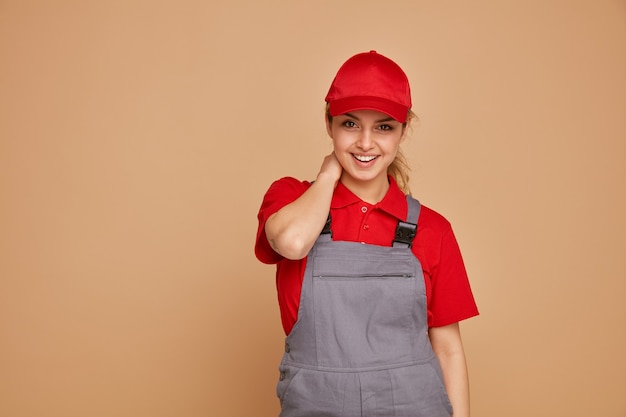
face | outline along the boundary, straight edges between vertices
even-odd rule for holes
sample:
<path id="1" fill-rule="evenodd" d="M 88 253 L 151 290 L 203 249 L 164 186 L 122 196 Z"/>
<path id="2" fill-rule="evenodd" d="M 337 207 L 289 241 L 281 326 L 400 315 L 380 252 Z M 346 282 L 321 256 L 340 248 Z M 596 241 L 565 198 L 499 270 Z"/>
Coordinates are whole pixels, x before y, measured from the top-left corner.
<path id="1" fill-rule="evenodd" d="M 358 110 L 341 115 L 333 117 L 332 122 L 327 122 L 328 132 L 333 141 L 335 154 L 343 169 L 341 182 L 358 195 L 382 193 L 381 198 L 388 188 L 387 169 L 394 160 L 405 133 L 404 125 L 384 113 L 371 110 Z"/>

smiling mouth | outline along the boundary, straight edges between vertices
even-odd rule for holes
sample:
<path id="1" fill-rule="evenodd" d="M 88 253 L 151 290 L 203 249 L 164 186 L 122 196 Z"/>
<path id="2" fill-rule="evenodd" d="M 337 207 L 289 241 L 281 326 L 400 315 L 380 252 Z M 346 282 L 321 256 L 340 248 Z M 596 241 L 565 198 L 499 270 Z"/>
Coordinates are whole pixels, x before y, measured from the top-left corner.
<path id="1" fill-rule="evenodd" d="M 353 154 L 353 157 L 357 160 L 364 163 L 369 162 L 377 158 L 377 156 L 371 155 L 359 155 Z"/>

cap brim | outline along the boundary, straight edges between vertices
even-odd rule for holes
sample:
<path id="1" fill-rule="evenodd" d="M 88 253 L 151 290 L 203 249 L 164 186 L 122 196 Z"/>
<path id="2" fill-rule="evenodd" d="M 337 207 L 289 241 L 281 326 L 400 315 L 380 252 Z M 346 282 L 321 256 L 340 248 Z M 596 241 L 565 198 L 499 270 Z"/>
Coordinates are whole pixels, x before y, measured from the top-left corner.
<path id="1" fill-rule="evenodd" d="M 329 103 L 329 112 L 332 117 L 358 110 L 372 110 L 381 112 L 388 115 L 394 119 L 401 123 L 405 123 L 407 119 L 409 109 L 407 107 L 390 100 L 378 97 L 350 97 L 334 100 Z"/>

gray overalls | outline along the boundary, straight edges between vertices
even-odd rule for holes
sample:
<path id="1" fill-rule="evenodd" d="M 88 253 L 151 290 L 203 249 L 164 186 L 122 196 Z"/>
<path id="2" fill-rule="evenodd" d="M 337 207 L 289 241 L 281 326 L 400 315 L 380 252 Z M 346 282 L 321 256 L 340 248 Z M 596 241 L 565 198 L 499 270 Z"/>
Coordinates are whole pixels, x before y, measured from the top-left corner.
<path id="1" fill-rule="evenodd" d="M 445 390 L 440 365 L 431 347 L 428 333 L 425 287 L 421 265 L 410 249 L 420 209 L 419 202 L 407 195 L 409 210 L 406 222 L 399 222 L 393 247 L 387 247 L 343 241 L 332 241 L 330 233 L 330 220 L 309 254 L 304 276 L 297 321 L 286 339 L 284 356 L 281 362 L 277 394 L 281 403 L 281 417 L 451 417 L 452 408 Z"/>

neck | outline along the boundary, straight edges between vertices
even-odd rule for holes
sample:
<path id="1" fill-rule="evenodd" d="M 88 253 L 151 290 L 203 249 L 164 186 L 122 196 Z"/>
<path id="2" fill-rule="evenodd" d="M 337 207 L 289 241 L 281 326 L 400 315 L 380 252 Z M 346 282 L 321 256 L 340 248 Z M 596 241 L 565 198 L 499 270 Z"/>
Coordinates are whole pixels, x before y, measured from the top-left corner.
<path id="1" fill-rule="evenodd" d="M 381 201 L 387 193 L 390 187 L 388 178 L 385 176 L 378 179 L 365 182 L 359 181 L 345 175 L 342 175 L 340 180 L 343 185 L 362 200 L 370 204 L 375 204 Z"/>

